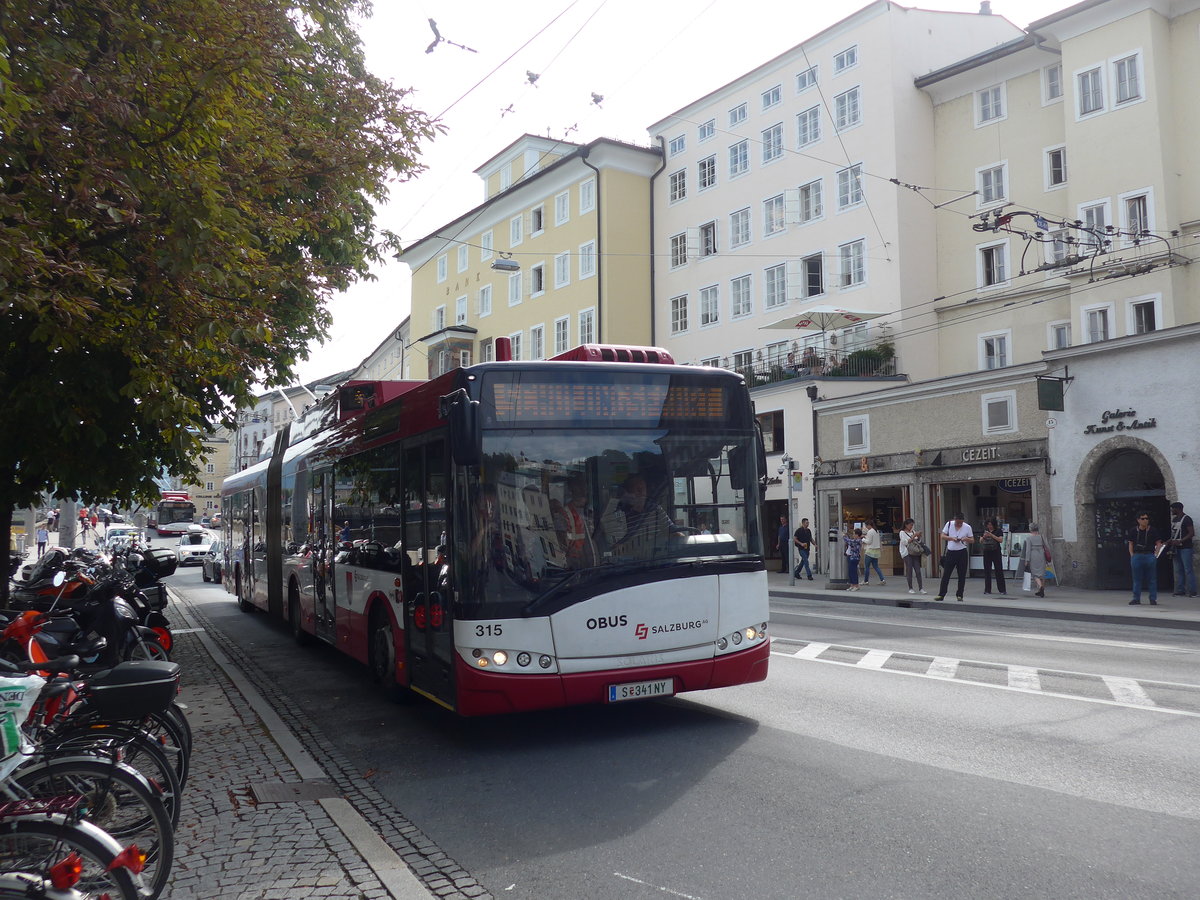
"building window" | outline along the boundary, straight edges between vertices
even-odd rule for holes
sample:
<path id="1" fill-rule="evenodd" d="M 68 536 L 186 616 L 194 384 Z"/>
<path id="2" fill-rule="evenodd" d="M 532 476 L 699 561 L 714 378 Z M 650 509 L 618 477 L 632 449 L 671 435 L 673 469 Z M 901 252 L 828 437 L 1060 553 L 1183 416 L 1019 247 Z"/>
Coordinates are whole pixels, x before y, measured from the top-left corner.
<path id="1" fill-rule="evenodd" d="M 478 298 L 478 308 L 480 317 L 490 316 L 492 310 L 492 294 L 493 290 L 491 285 L 485 285 L 480 288 Z"/>
<path id="2" fill-rule="evenodd" d="M 1102 70 L 1098 67 L 1081 72 L 1077 76 L 1079 109 L 1079 116 L 1086 116 L 1104 110 Z"/>
<path id="3" fill-rule="evenodd" d="M 799 113 L 797 117 L 798 137 L 798 147 L 804 147 L 810 145 L 820 140 L 820 106 L 815 106 Z"/>
<path id="4" fill-rule="evenodd" d="M 1150 221 L 1149 200 L 1147 193 L 1134 194 L 1121 196 L 1121 205 L 1123 217 L 1122 231 L 1129 235 L 1139 236 L 1144 235 L 1152 230 L 1152 225 Z"/>
<path id="5" fill-rule="evenodd" d="M 784 264 L 781 264 L 764 269 L 764 304 L 767 309 L 786 305 L 786 272 Z"/>
<path id="6" fill-rule="evenodd" d="M 595 325 L 595 313 L 594 309 L 588 309 L 580 312 L 578 317 L 579 327 L 579 344 L 590 344 L 596 342 Z"/>
<path id="7" fill-rule="evenodd" d="M 783 156 L 783 124 L 776 124 L 762 131 L 762 163 L 768 163 Z"/>
<path id="8" fill-rule="evenodd" d="M 1003 433 L 1011 433 L 1017 430 L 1015 403 L 1016 399 L 1015 391 L 1007 391 L 981 395 L 982 429 L 984 435 Z"/>
<path id="9" fill-rule="evenodd" d="M 785 229 L 784 208 L 784 196 L 780 194 L 763 201 L 764 213 L 764 234 L 769 235 L 781 232 Z"/>
<path id="10" fill-rule="evenodd" d="M 579 246 L 579 279 L 584 279 L 589 278 L 594 276 L 596 272 L 596 245 L 595 241 L 589 241 Z"/>
<path id="11" fill-rule="evenodd" d="M 838 193 L 838 204 L 839 210 L 847 209 L 862 203 L 864 199 L 862 185 L 862 171 L 860 163 L 837 171 Z"/>
<path id="12" fill-rule="evenodd" d="M 518 215 L 510 220 L 510 246 L 516 246 L 522 243 L 523 239 L 523 216 Z"/>
<path id="13" fill-rule="evenodd" d="M 980 206 L 1003 201 L 1006 197 L 1005 182 L 1005 163 L 977 170 L 979 196 Z"/>
<path id="14" fill-rule="evenodd" d="M 492 258 L 493 254 L 493 240 L 494 242 L 493 232 L 489 230 L 481 235 L 480 240 L 480 258 L 482 262 Z"/>
<path id="15" fill-rule="evenodd" d="M 1133 334 L 1146 334 L 1158 330 L 1161 326 L 1159 312 L 1159 301 L 1157 297 L 1142 297 L 1128 301 L 1128 333 Z"/>
<path id="16" fill-rule="evenodd" d="M 835 73 L 840 72 L 853 67 L 857 65 L 858 59 L 857 46 L 855 45 L 835 54 L 833 67 Z"/>
<path id="17" fill-rule="evenodd" d="M 729 149 L 729 173 L 731 178 L 741 175 L 749 170 L 749 165 L 748 140 L 742 140 L 732 145 Z"/>
<path id="18" fill-rule="evenodd" d="M 556 255 L 554 259 L 554 285 L 556 289 L 569 285 L 570 281 L 570 253 L 562 253 Z"/>
<path id="19" fill-rule="evenodd" d="M 1066 229 L 1057 229 L 1047 233 L 1046 250 L 1046 259 L 1049 264 L 1057 264 L 1067 259 L 1070 253 L 1070 246 L 1068 242 L 1068 233 Z"/>
<path id="20" fill-rule="evenodd" d="M 1067 166 L 1065 145 L 1048 149 L 1045 156 L 1046 166 L 1046 185 L 1048 190 L 1065 185 L 1067 181 Z"/>
<path id="21" fill-rule="evenodd" d="M 716 169 L 717 161 L 715 155 L 701 160 L 698 164 L 698 189 L 703 190 L 716 185 Z"/>
<path id="22" fill-rule="evenodd" d="M 544 325 L 537 325 L 530 328 L 529 360 L 539 360 L 544 358 L 545 354 L 545 344 Z"/>
<path id="23" fill-rule="evenodd" d="M 742 246 L 749 243 L 751 239 L 750 208 L 747 208 L 730 213 L 730 244 L 731 248 Z"/>
<path id="24" fill-rule="evenodd" d="M 1112 337 L 1111 319 L 1112 315 L 1112 309 L 1110 305 L 1093 307 L 1085 307 L 1081 312 L 1088 344 L 1107 340 Z"/>
<path id="25" fill-rule="evenodd" d="M 785 433 L 783 411 L 774 411 L 758 414 L 756 418 L 760 426 L 766 453 L 781 453 L 785 451 L 784 437 Z"/>
<path id="26" fill-rule="evenodd" d="M 523 332 L 519 331 L 509 335 L 511 343 L 511 360 L 518 361 L 522 360 L 523 338 Z"/>
<path id="27" fill-rule="evenodd" d="M 1048 334 L 1049 338 L 1048 343 L 1050 350 L 1055 350 L 1069 348 L 1071 345 L 1071 326 L 1069 321 L 1048 323 Z"/>
<path id="28" fill-rule="evenodd" d="M 433 331 L 440 331 L 446 327 L 446 309 L 445 305 L 440 305 L 433 310 L 431 326 Z"/>
<path id="29" fill-rule="evenodd" d="M 1006 367 L 1010 364 L 1009 353 L 1009 345 L 1011 338 L 1011 331 L 998 332 L 979 336 L 979 369 L 988 370 Z"/>
<path id="30" fill-rule="evenodd" d="M 456 299 L 455 310 L 455 324 L 460 325 L 465 324 L 467 320 L 468 308 L 468 297 L 464 295 Z"/>
<path id="31" fill-rule="evenodd" d="M 1138 56 L 1134 54 L 1118 60 L 1114 63 L 1116 92 L 1116 104 L 1120 104 L 1141 99 Z"/>
<path id="32" fill-rule="evenodd" d="M 686 170 L 679 170 L 669 175 L 669 198 L 670 202 L 676 202 L 686 198 Z"/>
<path id="33" fill-rule="evenodd" d="M 481 362 L 489 362 L 494 360 L 494 345 L 492 339 L 484 339 L 480 345 L 480 356 Z"/>
<path id="34" fill-rule="evenodd" d="M 861 124 L 860 88 L 855 87 L 834 97 L 834 114 L 836 130 L 841 131 Z"/>
<path id="35" fill-rule="evenodd" d="M 469 248 L 467 244 L 462 244 L 457 249 L 457 271 L 461 273 L 467 270 L 469 263 Z"/>
<path id="36" fill-rule="evenodd" d="M 544 207 L 539 205 L 530 211 L 530 217 L 531 227 L 530 229 L 531 237 L 539 235 L 543 233 L 545 224 Z"/>
<path id="37" fill-rule="evenodd" d="M 538 263 L 530 267 L 530 290 L 531 296 L 539 296 L 545 292 L 546 287 L 544 267 L 543 263 Z"/>
<path id="38" fill-rule="evenodd" d="M 863 415 L 843 417 L 843 425 L 844 453 L 848 454 L 870 452 L 869 416 Z"/>
<path id="39" fill-rule="evenodd" d="M 554 351 L 556 356 L 566 352 L 570 347 L 570 318 L 565 316 L 555 320 L 554 327 Z"/>
<path id="40" fill-rule="evenodd" d="M 436 266 L 437 268 L 437 282 L 440 283 L 446 281 L 448 274 L 448 258 L 445 254 L 437 258 Z"/>
<path id="41" fill-rule="evenodd" d="M 860 239 L 839 246 L 841 265 L 841 278 L 843 287 L 856 286 L 865 283 L 865 242 Z"/>
<path id="42" fill-rule="evenodd" d="M 710 222 L 704 224 L 699 227 L 699 256 L 704 257 L 715 255 L 717 252 L 716 223 Z"/>
<path id="43" fill-rule="evenodd" d="M 1007 242 L 980 247 L 979 252 L 979 286 L 982 288 L 1005 285 L 1008 280 L 1007 253 Z"/>
<path id="44" fill-rule="evenodd" d="M 595 192 L 596 183 L 594 178 L 590 178 L 579 184 L 579 213 L 583 214 L 594 210 L 596 201 Z"/>
<path id="45" fill-rule="evenodd" d="M 719 289 L 715 285 L 700 289 L 699 296 L 700 324 L 702 327 L 719 323 Z"/>
<path id="46" fill-rule="evenodd" d="M 670 245 L 670 262 L 671 268 L 677 268 L 686 264 L 688 259 L 687 248 L 687 238 L 686 233 L 680 233 L 670 237 L 669 241 Z"/>
<path id="47" fill-rule="evenodd" d="M 557 227 L 566 224 L 569 220 L 570 196 L 569 192 L 563 192 L 556 195 L 554 203 L 555 211 L 555 223 Z"/>
<path id="48" fill-rule="evenodd" d="M 510 307 L 520 304 L 523 298 L 523 281 L 521 272 L 517 272 L 509 275 L 508 288 L 508 303 Z"/>
<path id="49" fill-rule="evenodd" d="M 698 134 L 698 141 L 701 142 L 711 139 L 715 134 L 715 120 L 711 119 L 699 125 L 697 130 Z"/>
<path id="50" fill-rule="evenodd" d="M 803 280 L 802 285 L 804 299 L 825 294 L 823 266 L 823 255 L 818 253 L 802 258 L 801 263 Z"/>
<path id="51" fill-rule="evenodd" d="M 679 135 L 670 139 L 668 145 L 668 156 L 675 156 L 685 151 L 686 147 L 686 140 L 684 135 Z"/>
<path id="52" fill-rule="evenodd" d="M 671 334 L 680 334 L 686 332 L 688 328 L 688 299 L 687 295 L 675 297 L 670 300 L 671 330 Z"/>
<path id="53" fill-rule="evenodd" d="M 753 350 L 734 351 L 731 360 L 733 370 L 749 375 L 753 368 Z"/>
<path id="54" fill-rule="evenodd" d="M 746 103 L 742 103 L 729 110 L 729 123 L 730 127 L 734 127 L 747 119 L 747 107 Z"/>
<path id="55" fill-rule="evenodd" d="M 984 124 L 989 122 L 998 121 L 1005 118 L 1004 85 L 995 85 L 976 92 L 977 102 L 977 124 Z"/>
<path id="56" fill-rule="evenodd" d="M 1084 233 L 1081 241 L 1094 250 L 1102 250 L 1111 242 L 1107 234 L 1107 229 L 1109 222 L 1108 208 L 1109 200 L 1097 203 L 1080 206 L 1080 218 L 1083 223 Z"/>
<path id="57" fill-rule="evenodd" d="M 762 109 L 765 110 L 780 103 L 781 99 L 781 85 L 776 85 L 761 94 L 762 103 Z"/>
<path id="58" fill-rule="evenodd" d="M 823 218 L 822 180 L 819 179 L 799 187 L 799 203 L 800 221 L 805 224 Z"/>
<path id="59" fill-rule="evenodd" d="M 801 72 L 796 77 L 796 82 L 797 92 L 801 92 L 815 86 L 817 82 L 817 69 L 815 65 Z"/>
<path id="60" fill-rule="evenodd" d="M 752 284 L 750 274 L 731 279 L 731 318 L 738 318 L 750 315 L 753 311 L 752 292 Z"/>
<path id="61" fill-rule="evenodd" d="M 1044 94 L 1047 102 L 1053 101 L 1061 98 L 1063 94 L 1062 75 L 1062 67 L 1060 63 L 1044 68 Z"/>
<path id="62" fill-rule="evenodd" d="M 215 474 L 215 464 L 209 462 L 206 466 L 206 474 Z"/>

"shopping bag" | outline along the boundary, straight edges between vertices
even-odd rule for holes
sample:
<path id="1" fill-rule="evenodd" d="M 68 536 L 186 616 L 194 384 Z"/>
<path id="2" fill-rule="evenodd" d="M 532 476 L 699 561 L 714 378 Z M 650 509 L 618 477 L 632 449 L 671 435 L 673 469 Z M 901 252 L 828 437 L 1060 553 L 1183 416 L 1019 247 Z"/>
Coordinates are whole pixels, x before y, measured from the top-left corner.
<path id="1" fill-rule="evenodd" d="M 1047 561 L 1045 565 L 1044 578 L 1056 580 L 1056 574 L 1053 563 L 1051 561 Z"/>
<path id="2" fill-rule="evenodd" d="M 1028 592 L 1032 591 L 1032 574 L 1030 571 L 1026 570 L 1023 575 L 1022 587 L 1023 591 Z"/>

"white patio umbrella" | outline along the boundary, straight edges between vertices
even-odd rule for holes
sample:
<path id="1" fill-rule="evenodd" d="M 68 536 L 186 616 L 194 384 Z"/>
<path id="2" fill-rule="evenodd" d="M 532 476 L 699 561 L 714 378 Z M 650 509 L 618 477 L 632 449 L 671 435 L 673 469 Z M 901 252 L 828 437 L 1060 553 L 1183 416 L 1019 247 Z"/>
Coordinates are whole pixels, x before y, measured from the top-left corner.
<path id="1" fill-rule="evenodd" d="M 775 322 L 762 326 L 763 329 L 776 329 L 826 332 L 840 330 L 872 319 L 882 317 L 883 313 L 864 310 L 854 310 L 823 305 L 809 307 Z"/>

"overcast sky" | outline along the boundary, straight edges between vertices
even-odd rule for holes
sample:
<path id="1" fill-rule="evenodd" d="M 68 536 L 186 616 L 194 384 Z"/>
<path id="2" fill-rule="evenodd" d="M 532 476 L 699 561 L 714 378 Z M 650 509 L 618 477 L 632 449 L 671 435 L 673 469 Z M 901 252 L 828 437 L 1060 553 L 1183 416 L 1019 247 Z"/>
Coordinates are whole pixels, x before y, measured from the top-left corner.
<path id="1" fill-rule="evenodd" d="M 423 148 L 422 161 L 428 169 L 411 182 L 394 186 L 390 202 L 380 210 L 379 224 L 398 233 L 407 246 L 482 202 L 483 186 L 473 170 L 525 132 L 583 143 L 604 136 L 648 146 L 648 126 L 828 27 L 866 5 L 856 0 L 792 3 L 775 0 L 505 0 L 376 0 L 375 14 L 362 29 L 368 64 L 374 73 L 413 90 L 412 105 L 441 120 L 447 131 Z M 409 266 L 394 261 L 376 270 L 377 281 L 358 284 L 331 302 L 334 323 L 329 337 L 298 369 L 303 382 L 355 367 L 410 312 Z M 992 11 L 1021 27 L 1069 4 L 1030 0 L 992 0 Z M 940 0 L 918 6 L 977 14 L 979 0 Z M 435 38 L 427 19 L 435 19 L 442 41 L 426 52 Z M 604 97 L 598 105 L 591 100 L 593 92 Z"/>

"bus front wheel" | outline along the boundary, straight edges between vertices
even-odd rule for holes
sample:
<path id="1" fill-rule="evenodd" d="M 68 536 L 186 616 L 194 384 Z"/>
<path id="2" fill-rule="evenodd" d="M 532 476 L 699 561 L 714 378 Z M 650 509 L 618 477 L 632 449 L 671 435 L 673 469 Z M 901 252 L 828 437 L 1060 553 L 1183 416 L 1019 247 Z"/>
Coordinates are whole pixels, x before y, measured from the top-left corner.
<path id="1" fill-rule="evenodd" d="M 253 612 L 253 606 L 245 597 L 243 593 L 243 587 L 240 568 L 236 570 L 235 579 L 235 592 L 239 609 L 246 613 Z"/>
<path id="2" fill-rule="evenodd" d="M 396 677 L 396 664 L 395 645 L 392 626 L 387 616 L 376 613 L 371 620 L 370 651 L 370 666 L 373 679 L 379 683 L 388 697 L 395 702 L 400 703 L 411 702 L 413 695 L 406 686 L 400 684 Z"/>

